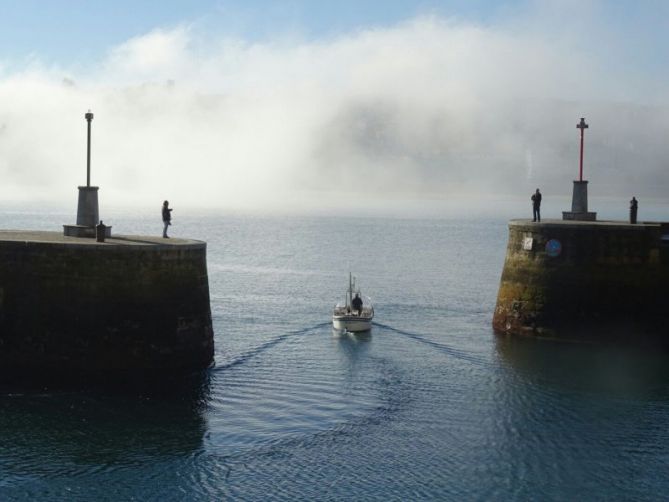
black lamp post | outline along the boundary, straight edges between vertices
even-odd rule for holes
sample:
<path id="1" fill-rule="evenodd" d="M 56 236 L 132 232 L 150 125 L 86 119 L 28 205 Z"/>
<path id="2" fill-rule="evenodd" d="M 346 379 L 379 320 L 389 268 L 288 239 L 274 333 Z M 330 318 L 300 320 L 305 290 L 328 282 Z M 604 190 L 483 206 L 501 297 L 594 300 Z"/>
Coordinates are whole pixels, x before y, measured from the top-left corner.
<path id="1" fill-rule="evenodd" d="M 85 115 L 85 119 L 87 120 L 87 176 L 87 187 L 90 187 L 90 168 L 91 146 L 91 123 L 94 117 L 93 113 L 89 110 Z"/>

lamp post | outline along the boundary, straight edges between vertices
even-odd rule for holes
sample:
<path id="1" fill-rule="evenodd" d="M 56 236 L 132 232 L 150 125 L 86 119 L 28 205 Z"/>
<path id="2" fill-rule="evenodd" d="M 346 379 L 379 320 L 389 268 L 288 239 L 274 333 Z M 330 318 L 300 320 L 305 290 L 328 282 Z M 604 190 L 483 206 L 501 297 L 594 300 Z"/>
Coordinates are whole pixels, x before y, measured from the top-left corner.
<path id="1" fill-rule="evenodd" d="M 92 112 L 89 109 L 85 116 L 86 121 L 87 119 L 87 182 L 86 186 L 90 188 L 90 169 L 91 147 L 91 123 L 94 116 Z"/>
<path id="2" fill-rule="evenodd" d="M 86 186 L 78 186 L 79 192 L 76 225 L 63 225 L 64 229 L 64 235 L 74 237 L 96 237 L 96 230 L 98 226 L 102 226 L 99 231 L 103 242 L 105 237 L 111 237 L 111 226 L 103 225 L 99 218 L 98 192 L 99 187 L 95 186 L 91 186 L 90 174 L 91 146 L 91 125 L 94 115 L 89 108 L 85 116 L 87 123 L 87 171 Z"/>

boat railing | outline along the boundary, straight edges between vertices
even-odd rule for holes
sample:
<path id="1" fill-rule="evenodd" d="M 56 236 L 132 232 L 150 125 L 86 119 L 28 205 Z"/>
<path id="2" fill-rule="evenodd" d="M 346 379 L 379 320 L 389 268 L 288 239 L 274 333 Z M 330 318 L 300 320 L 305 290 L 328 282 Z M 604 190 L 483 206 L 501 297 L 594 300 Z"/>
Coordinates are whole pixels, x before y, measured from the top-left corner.
<path id="1" fill-rule="evenodd" d="M 361 316 L 366 317 L 373 317 L 374 311 L 373 307 L 371 306 L 363 306 L 361 314 Z"/>

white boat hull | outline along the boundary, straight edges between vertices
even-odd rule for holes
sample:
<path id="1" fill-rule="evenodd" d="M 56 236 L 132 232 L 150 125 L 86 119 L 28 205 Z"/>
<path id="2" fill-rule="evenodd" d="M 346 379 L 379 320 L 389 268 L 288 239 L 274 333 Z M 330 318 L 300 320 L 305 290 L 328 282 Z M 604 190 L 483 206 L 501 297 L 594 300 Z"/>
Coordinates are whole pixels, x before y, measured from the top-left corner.
<path id="1" fill-rule="evenodd" d="M 338 304 L 334 307 L 332 319 L 334 329 L 338 331 L 357 332 L 361 332 L 370 331 L 372 327 L 372 320 L 374 316 L 374 310 L 369 297 L 361 297 L 359 287 L 356 291 L 355 282 L 349 271 L 349 284 L 344 305 Z"/>
<path id="2" fill-rule="evenodd" d="M 333 328 L 339 331 L 359 332 L 372 330 L 372 317 L 365 317 L 346 315 L 343 316 L 333 315 Z"/>

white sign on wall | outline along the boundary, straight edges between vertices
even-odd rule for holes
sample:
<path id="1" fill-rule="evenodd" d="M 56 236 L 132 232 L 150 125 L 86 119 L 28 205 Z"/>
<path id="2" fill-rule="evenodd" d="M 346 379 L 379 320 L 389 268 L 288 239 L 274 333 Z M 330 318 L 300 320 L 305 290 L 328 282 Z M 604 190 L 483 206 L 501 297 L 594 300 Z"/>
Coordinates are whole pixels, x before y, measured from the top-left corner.
<path id="1" fill-rule="evenodd" d="M 524 237 L 523 244 L 523 249 L 527 251 L 531 251 L 533 246 L 533 238 L 531 237 Z"/>

